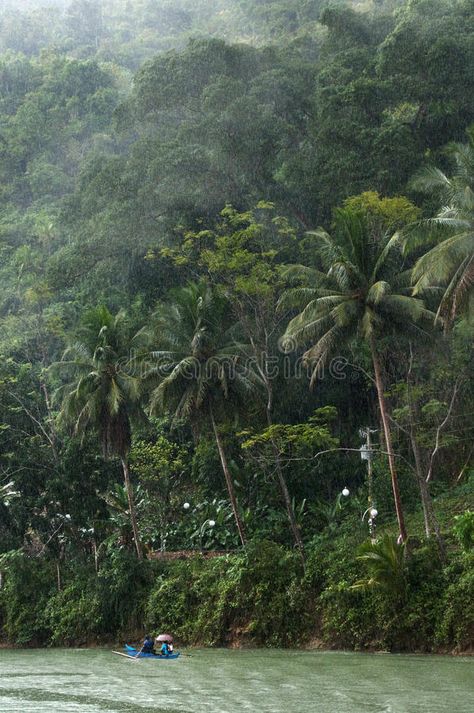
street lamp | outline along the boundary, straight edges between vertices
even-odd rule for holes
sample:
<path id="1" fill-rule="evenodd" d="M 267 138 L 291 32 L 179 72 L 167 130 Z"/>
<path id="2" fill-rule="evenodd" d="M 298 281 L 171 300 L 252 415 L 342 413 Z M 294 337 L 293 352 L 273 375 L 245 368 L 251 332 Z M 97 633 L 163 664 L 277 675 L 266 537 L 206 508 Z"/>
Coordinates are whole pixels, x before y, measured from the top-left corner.
<path id="1" fill-rule="evenodd" d="M 185 502 L 183 505 L 183 509 L 186 511 L 190 509 L 190 504 L 189 502 Z"/>
<path id="2" fill-rule="evenodd" d="M 369 532 L 370 536 L 373 541 L 375 540 L 375 518 L 377 517 L 378 513 L 377 509 L 373 507 L 369 507 L 364 513 L 362 517 L 362 523 L 367 515 L 369 516 L 367 522 L 368 522 Z"/>
<path id="3" fill-rule="evenodd" d="M 206 532 L 206 530 L 211 530 L 215 527 L 216 523 L 215 520 L 209 519 L 208 519 L 204 521 L 199 529 L 199 535 L 200 549 L 202 553 L 203 551 L 203 539 Z"/>
<path id="4" fill-rule="evenodd" d="M 342 491 L 342 495 L 345 497 L 348 497 L 350 493 L 349 489 L 346 487 L 344 487 Z"/>

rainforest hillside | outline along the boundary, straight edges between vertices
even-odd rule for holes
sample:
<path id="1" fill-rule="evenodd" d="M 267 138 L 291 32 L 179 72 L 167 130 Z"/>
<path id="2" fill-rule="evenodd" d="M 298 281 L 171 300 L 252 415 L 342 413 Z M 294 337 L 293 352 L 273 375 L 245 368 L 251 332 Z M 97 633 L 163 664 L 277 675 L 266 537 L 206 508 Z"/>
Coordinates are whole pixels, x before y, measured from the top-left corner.
<path id="1" fill-rule="evenodd" d="M 474 276 L 474 0 L 383 0 L 352 3 L 299 0 L 3 0 L 0 19 L 0 631 L 8 642 L 81 643 L 165 622 L 189 642 L 292 645 L 317 639 L 328 645 L 461 651 L 472 645 L 474 509 L 472 319 Z"/>

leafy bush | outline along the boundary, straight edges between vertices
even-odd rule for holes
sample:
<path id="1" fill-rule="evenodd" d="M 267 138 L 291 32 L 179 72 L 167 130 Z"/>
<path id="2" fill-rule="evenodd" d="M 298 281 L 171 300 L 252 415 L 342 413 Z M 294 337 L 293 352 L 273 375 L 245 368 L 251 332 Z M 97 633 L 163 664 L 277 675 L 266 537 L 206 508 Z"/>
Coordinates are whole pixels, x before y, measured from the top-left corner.
<path id="1" fill-rule="evenodd" d="M 171 629 L 184 641 L 193 643 L 200 642 L 210 645 L 227 643 L 235 638 L 254 644 L 260 644 L 284 646 L 296 643 L 307 635 L 313 623 L 308 592 L 301 584 L 301 565 L 297 554 L 269 541 L 249 544 L 248 553 L 207 560 L 199 556 L 184 562 L 172 563 L 165 574 L 161 575 L 151 593 L 147 606 L 147 625 L 151 628 Z"/>
<path id="2" fill-rule="evenodd" d="M 253 542 L 249 547 L 243 565 L 238 587 L 234 595 L 234 609 L 244 616 L 242 633 L 249 637 L 252 643 L 280 646 L 294 645 L 308 634 L 314 621 L 312 614 L 312 598 L 301 582 L 301 565 L 298 555 L 270 541 Z"/>
<path id="3" fill-rule="evenodd" d="M 430 543 L 418 549 L 405 561 L 401 547 L 397 556 L 393 550 L 393 540 L 388 536 L 374 545 L 368 542 L 357 550 L 355 539 L 348 534 L 331 541 L 321 542 L 318 549 L 313 551 L 308 559 L 307 577 L 311 568 L 312 583 L 318 592 L 318 611 L 321 624 L 321 638 L 326 645 L 347 648 L 387 648 L 391 650 L 409 650 L 430 651 L 437 646 L 437 627 L 444 610 L 443 598 L 446 587 L 446 575 L 439 559 L 435 545 Z M 365 556 L 373 553 L 376 559 L 362 560 L 356 556 L 361 550 Z M 368 562 L 369 566 L 368 574 L 361 581 L 361 575 Z M 387 553 L 386 548 L 385 538 L 389 544 Z M 372 586 L 367 586 L 372 579 Z"/>
<path id="4" fill-rule="evenodd" d="M 456 558 L 447 571 L 447 580 L 450 582 L 443 593 L 440 605 L 441 613 L 437 630 L 437 642 L 448 647 L 456 646 L 459 650 L 470 649 L 474 646 L 474 555 L 470 553 L 460 557 Z"/>
<path id="5" fill-rule="evenodd" d="M 124 639 L 151 630 L 171 630 L 181 642 L 204 645 L 224 645 L 234 643 L 283 647 L 299 645 L 315 638 L 332 647 L 357 649 L 388 648 L 392 650 L 428 651 L 455 647 L 462 650 L 474 644 L 474 557 L 472 553 L 451 553 L 447 566 L 440 562 L 435 545 L 429 542 L 412 551 L 406 560 L 397 560 L 402 568 L 403 587 L 392 586 L 395 569 L 384 560 L 369 577 L 384 575 L 378 587 L 353 588 L 363 573 L 363 561 L 357 558 L 362 533 L 342 528 L 337 536 L 333 533 L 318 536 L 307 547 L 307 561 L 304 573 L 297 553 L 271 541 L 251 541 L 246 552 L 211 558 L 197 555 L 189 559 L 163 562 L 140 562 L 126 551 L 107 552 L 97 574 L 79 562 L 62 568 L 62 589 L 58 592 L 56 564 L 43 558 L 30 559 L 20 554 L 3 558 L 1 565 L 6 574 L 4 587 L 0 591 L 0 625 L 7 640 L 19 644 L 77 645 L 112 637 Z M 385 539 L 375 548 L 369 543 L 362 548 L 365 553 L 383 550 Z"/>
<path id="6" fill-rule="evenodd" d="M 2 565 L 6 570 L 5 586 L 0 591 L 0 620 L 3 631 L 9 641 L 18 644 L 84 644 L 103 636 L 118 635 L 138 628 L 142 629 L 144 603 L 151 585 L 152 562 L 141 563 L 127 552 L 117 551 L 107 555 L 97 575 L 94 570 L 72 562 L 68 568 L 63 566 L 61 571 L 62 587 L 58 592 L 56 563 L 40 558 L 31 559 L 21 554 Z"/>
<path id="7" fill-rule="evenodd" d="M 138 561 L 134 554 L 124 550 L 111 549 L 101 564 L 97 578 L 98 595 L 100 599 L 103 619 L 106 623 L 108 631 L 117 635 L 127 634 L 130 630 L 138 629 L 142 630 L 145 603 L 152 584 L 154 568 L 151 561 Z"/>
<path id="8" fill-rule="evenodd" d="M 31 559 L 19 554 L 7 560 L 4 554 L 2 567 L 6 573 L 4 586 L 0 591 L 0 616 L 3 626 L 3 630 L 9 641 L 20 645 L 32 643 L 39 644 L 44 643 L 48 638 L 50 633 L 44 619 L 43 615 L 50 597 L 54 593 L 56 582 L 54 568 L 51 563 L 38 559 Z"/>
<path id="9" fill-rule="evenodd" d="M 305 578 L 309 578 L 317 596 L 317 614 L 320 625 L 319 636 L 326 645 L 338 648 L 361 648 L 380 645 L 381 636 L 377 610 L 384 599 L 375 592 L 362 593 L 353 589 L 353 584 L 360 575 L 361 566 L 356 559 L 357 550 L 360 540 L 352 534 L 344 533 L 337 537 L 315 539 L 308 551 L 308 560 Z"/>
<path id="10" fill-rule="evenodd" d="M 454 517 L 455 523 L 453 530 L 455 535 L 459 541 L 464 551 L 468 551 L 474 547 L 474 511 L 467 510 L 463 513 Z"/>
<path id="11" fill-rule="evenodd" d="M 96 584 L 91 577 L 77 577 L 63 589 L 55 593 L 49 600 L 45 608 L 43 616 L 47 629 L 51 632 L 49 640 L 52 644 L 69 645 L 85 644 L 98 638 L 98 636 L 106 631 L 106 623 L 102 615 L 102 607 Z"/>
<path id="12" fill-rule="evenodd" d="M 402 650 L 432 651 L 436 645 L 436 627 L 443 610 L 443 594 L 446 588 L 446 574 L 439 558 L 439 554 L 436 544 L 432 541 L 425 544 L 412 552 L 407 560 L 406 573 L 406 596 L 402 606 L 398 610 L 398 615 L 390 633 L 387 644 L 391 649 Z"/>

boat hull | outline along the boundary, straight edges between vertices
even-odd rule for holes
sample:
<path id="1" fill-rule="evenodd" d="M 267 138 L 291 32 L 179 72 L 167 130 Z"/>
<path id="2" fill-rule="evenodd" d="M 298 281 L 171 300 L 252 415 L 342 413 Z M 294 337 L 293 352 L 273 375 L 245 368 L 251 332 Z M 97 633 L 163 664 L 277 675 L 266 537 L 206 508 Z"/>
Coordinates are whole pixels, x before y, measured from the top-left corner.
<path id="1" fill-rule="evenodd" d="M 167 656 L 157 654 L 139 653 L 137 649 L 127 644 L 123 647 L 126 652 L 130 657 L 143 658 L 147 658 L 159 660 L 169 660 L 176 659 L 180 656 L 179 652 L 166 655 Z"/>

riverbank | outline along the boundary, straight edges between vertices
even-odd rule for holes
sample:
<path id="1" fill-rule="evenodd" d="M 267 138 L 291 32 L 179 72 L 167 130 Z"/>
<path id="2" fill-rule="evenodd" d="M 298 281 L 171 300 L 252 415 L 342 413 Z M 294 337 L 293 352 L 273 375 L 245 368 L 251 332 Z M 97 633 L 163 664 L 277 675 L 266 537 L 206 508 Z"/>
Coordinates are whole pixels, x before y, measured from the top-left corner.
<path id="1" fill-rule="evenodd" d="M 61 589 L 58 589 L 58 570 L 56 561 L 19 555 L 11 558 L 0 595 L 0 628 L 4 645 L 31 646 L 92 646 L 139 640 L 145 631 L 171 630 L 181 646 L 270 647 L 311 649 L 432 653 L 472 653 L 474 646 L 474 554 L 460 550 L 447 531 L 448 559 L 442 563 L 434 542 L 416 539 L 407 562 L 403 592 L 380 588 L 361 590 L 353 587 L 363 574 L 363 566 L 357 558 L 358 547 L 367 534 L 349 521 L 341 524 L 336 534 L 329 531 L 307 544 L 305 571 L 297 553 L 269 540 L 250 543 L 247 552 L 208 558 L 199 555 L 183 560 L 138 562 L 130 552 L 114 551 L 102 560 L 97 572 L 89 562 L 62 563 L 60 569 Z M 415 515 L 410 525 L 415 530 Z"/>

